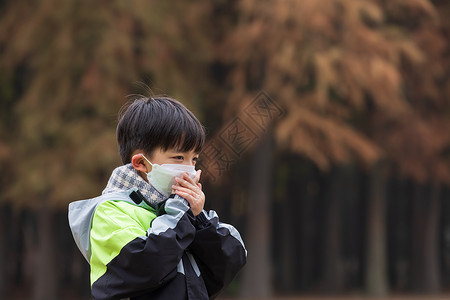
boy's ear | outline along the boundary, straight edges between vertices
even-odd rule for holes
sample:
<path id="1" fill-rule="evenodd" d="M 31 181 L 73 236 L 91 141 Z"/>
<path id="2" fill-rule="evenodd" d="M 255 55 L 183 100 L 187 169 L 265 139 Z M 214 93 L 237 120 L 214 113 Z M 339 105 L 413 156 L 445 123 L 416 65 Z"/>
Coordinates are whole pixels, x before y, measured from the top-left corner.
<path id="1" fill-rule="evenodd" d="M 147 162 L 142 155 L 142 154 L 138 153 L 140 154 L 134 154 L 131 159 L 132 166 L 138 171 L 142 172 L 147 173 L 151 171 L 151 165 L 148 163 Z"/>

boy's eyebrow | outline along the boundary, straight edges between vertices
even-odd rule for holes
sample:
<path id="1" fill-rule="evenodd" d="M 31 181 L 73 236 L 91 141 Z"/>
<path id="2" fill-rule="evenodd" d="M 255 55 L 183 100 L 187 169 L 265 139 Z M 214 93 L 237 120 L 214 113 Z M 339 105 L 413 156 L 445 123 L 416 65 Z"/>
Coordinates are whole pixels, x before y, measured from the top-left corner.
<path id="1" fill-rule="evenodd" d="M 175 153 L 184 153 L 189 152 L 192 150 L 184 151 L 181 149 L 171 148 L 173 149 L 169 149 L 167 150 Z M 196 155 L 200 155 L 201 152 L 199 151 L 195 151 L 194 154 Z"/>

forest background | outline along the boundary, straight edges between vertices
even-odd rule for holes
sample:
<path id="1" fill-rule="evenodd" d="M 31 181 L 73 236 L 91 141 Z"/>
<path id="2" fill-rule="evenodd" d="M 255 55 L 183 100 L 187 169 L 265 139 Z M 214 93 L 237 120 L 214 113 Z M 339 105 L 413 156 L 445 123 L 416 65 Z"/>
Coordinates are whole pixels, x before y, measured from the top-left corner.
<path id="1" fill-rule="evenodd" d="M 240 231 L 248 249 L 248 264 L 222 296 L 260 299 L 274 296 L 345 295 L 377 296 L 446 294 L 450 289 L 450 2 L 445 0 L 381 0 L 111 1 L 1 0 L 0 7 L 0 293 L 2 299 L 90 299 L 88 267 L 72 239 L 67 222 L 67 207 L 70 201 L 98 196 L 105 185 L 112 170 L 120 164 L 115 136 L 118 111 L 131 94 L 148 94 L 147 84 L 154 94 L 166 94 L 180 100 L 198 116 L 208 131 L 208 142 L 200 160 L 208 209 L 216 209 L 224 222 L 234 224 Z"/>

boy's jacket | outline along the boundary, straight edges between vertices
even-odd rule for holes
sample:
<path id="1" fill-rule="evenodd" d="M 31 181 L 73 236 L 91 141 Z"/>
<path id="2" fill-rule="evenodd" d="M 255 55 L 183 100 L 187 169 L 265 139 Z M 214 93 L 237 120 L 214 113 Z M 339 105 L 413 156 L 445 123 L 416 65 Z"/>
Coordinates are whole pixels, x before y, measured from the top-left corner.
<path id="1" fill-rule="evenodd" d="M 69 224 L 78 247 L 91 266 L 91 288 L 94 299 L 210 299 L 218 295 L 231 281 L 246 262 L 246 250 L 239 233 L 233 226 L 219 222 L 217 214 L 213 211 L 204 211 L 194 218 L 186 200 L 176 195 L 172 195 L 156 210 L 146 204 L 138 190 L 134 189 L 106 194 L 96 198 L 74 202 L 69 205 Z"/>

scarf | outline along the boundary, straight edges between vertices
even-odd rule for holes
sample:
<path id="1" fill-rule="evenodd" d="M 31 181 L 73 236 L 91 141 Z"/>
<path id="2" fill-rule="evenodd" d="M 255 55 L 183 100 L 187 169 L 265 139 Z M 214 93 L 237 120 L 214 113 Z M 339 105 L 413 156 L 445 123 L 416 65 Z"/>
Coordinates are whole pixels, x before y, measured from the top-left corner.
<path id="1" fill-rule="evenodd" d="M 154 208 L 159 203 L 167 199 L 160 193 L 150 184 L 145 181 L 138 173 L 133 167 L 131 163 L 116 168 L 114 169 L 105 189 L 103 190 L 102 194 L 106 194 L 119 191 L 127 190 L 131 188 L 137 187 L 141 193 L 150 203 Z"/>

